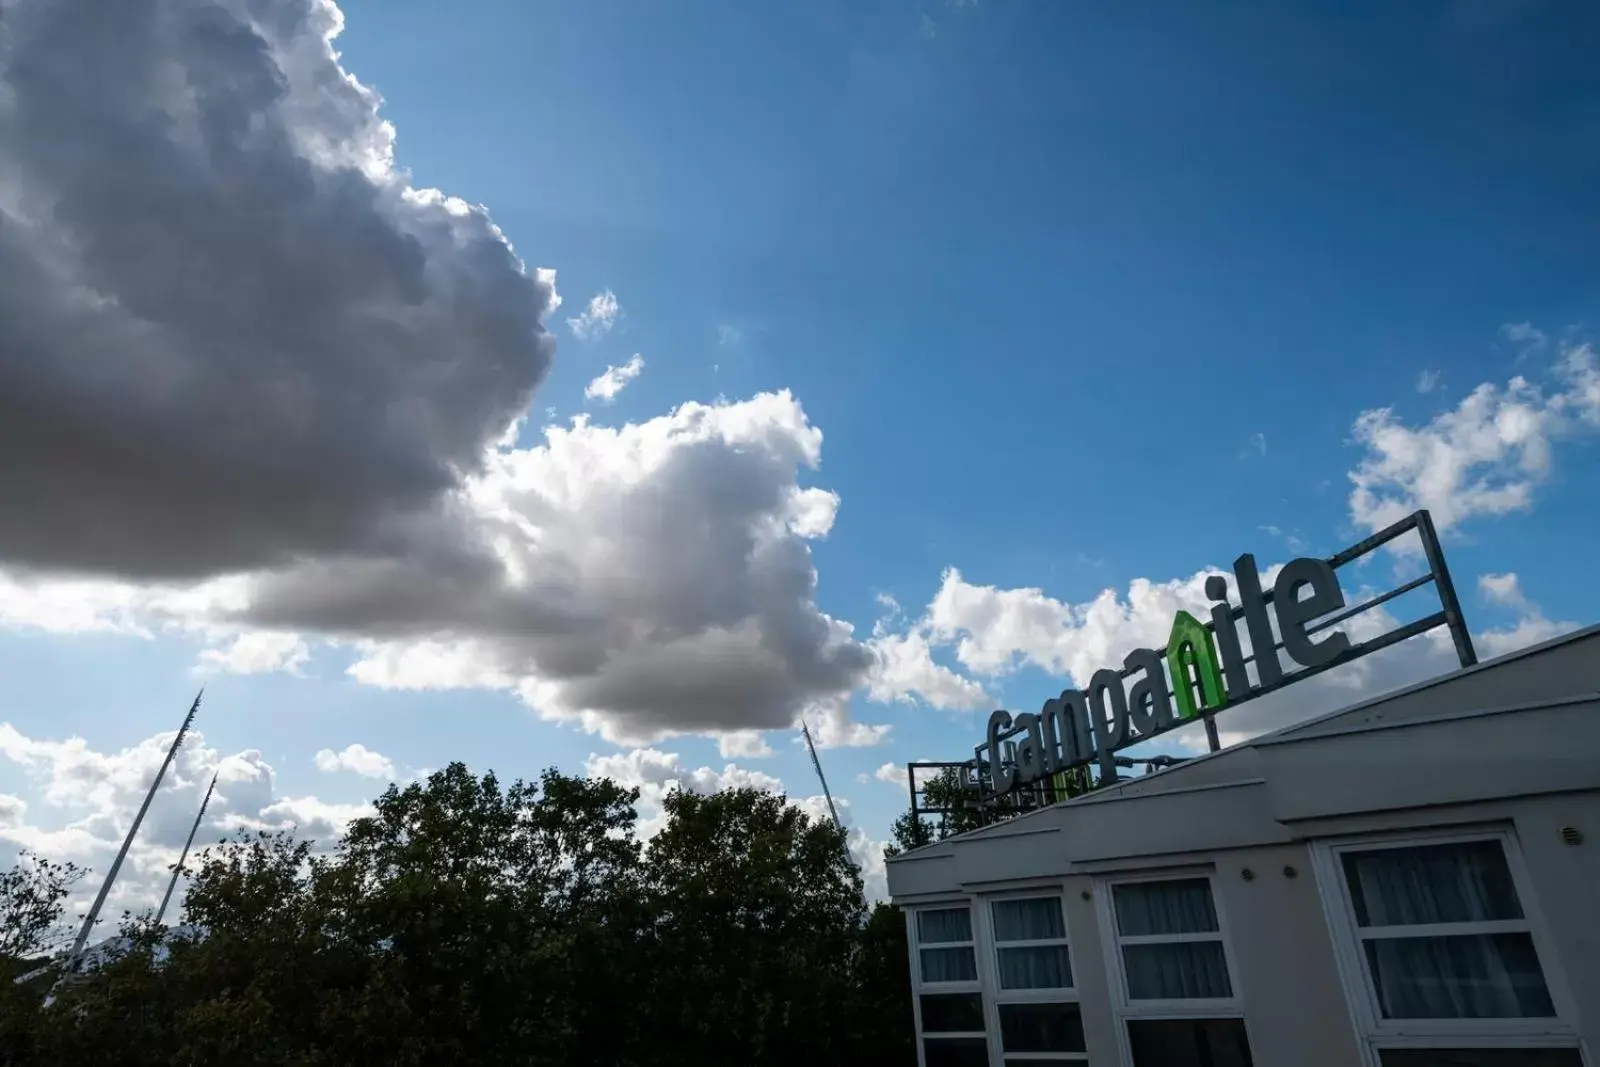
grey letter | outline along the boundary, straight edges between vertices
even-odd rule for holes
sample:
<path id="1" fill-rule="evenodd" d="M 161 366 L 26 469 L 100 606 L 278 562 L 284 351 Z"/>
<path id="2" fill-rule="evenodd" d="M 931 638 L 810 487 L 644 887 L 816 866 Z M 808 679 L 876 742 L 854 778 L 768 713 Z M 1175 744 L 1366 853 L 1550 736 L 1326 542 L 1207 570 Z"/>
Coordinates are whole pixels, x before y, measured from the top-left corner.
<path id="1" fill-rule="evenodd" d="M 1016 762 L 1016 771 L 1018 780 L 1024 783 L 1035 781 L 1045 774 L 1044 748 L 1040 725 L 1037 715 L 1023 712 L 1017 715 L 1013 721 L 1013 726 L 1022 728 L 1025 732 L 1022 740 L 1017 749 Z"/>
<path id="2" fill-rule="evenodd" d="M 1237 588 L 1251 641 L 1259 682 L 1263 687 L 1273 685 L 1282 680 L 1282 669 L 1277 654 L 1258 572 L 1253 555 L 1246 553 L 1236 560 L 1234 570 Z"/>
<path id="3" fill-rule="evenodd" d="M 1129 727 L 1126 699 L 1119 672 L 1105 667 L 1092 676 L 1088 692 L 1097 749 L 1103 775 L 1115 782 L 1117 775 L 1113 754 L 1116 749 L 1127 743 Z M 1106 703 L 1109 696 L 1110 708 Z"/>
<path id="4" fill-rule="evenodd" d="M 991 785 L 996 796 L 1010 791 L 1015 785 L 1016 777 L 1013 769 L 1002 767 L 999 735 L 1009 729 L 1012 723 L 1012 718 L 1008 712 L 1002 709 L 993 711 L 989 720 L 987 733 L 988 760 L 990 769 Z"/>
<path id="5" fill-rule="evenodd" d="M 1350 638 L 1339 630 L 1315 642 L 1306 634 L 1305 625 L 1320 616 L 1344 607 L 1345 599 L 1333 569 L 1323 559 L 1301 558 L 1288 563 L 1282 570 L 1275 583 L 1273 599 L 1285 649 L 1294 660 L 1308 668 L 1323 665 L 1343 654 L 1351 647 Z M 1310 586 L 1310 595 L 1300 600 L 1299 595 L 1302 586 Z"/>
<path id="6" fill-rule="evenodd" d="M 1172 725 L 1173 714 L 1160 654 L 1152 649 L 1143 648 L 1132 651 L 1124 660 L 1124 667 L 1130 671 L 1143 670 L 1143 675 L 1134 684 L 1127 700 L 1129 717 L 1133 727 L 1143 737 L 1148 737 Z"/>

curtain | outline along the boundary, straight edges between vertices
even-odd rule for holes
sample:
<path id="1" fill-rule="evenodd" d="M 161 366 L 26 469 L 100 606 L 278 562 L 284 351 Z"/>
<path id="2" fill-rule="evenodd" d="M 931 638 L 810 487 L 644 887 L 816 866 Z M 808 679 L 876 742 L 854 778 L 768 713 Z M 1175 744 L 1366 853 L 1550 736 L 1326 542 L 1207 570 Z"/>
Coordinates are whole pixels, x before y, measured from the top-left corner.
<path id="1" fill-rule="evenodd" d="M 1219 940 L 1125 945 L 1122 949 L 1129 999 L 1138 1000 L 1223 999 L 1233 996 L 1223 946 Z"/>
<path id="2" fill-rule="evenodd" d="M 1556 1016 L 1530 936 L 1526 932 L 1414 938 L 1385 938 L 1366 941 L 1368 960 L 1383 1016 L 1393 1019 L 1538 1018 Z"/>
<path id="3" fill-rule="evenodd" d="M 1345 853 L 1342 862 L 1360 926 L 1392 926 L 1522 919 L 1523 915 L 1501 846 L 1498 841 L 1489 840 Z"/>
<path id="4" fill-rule="evenodd" d="M 920 950 L 922 977 L 923 982 L 977 981 L 974 950 L 970 947 L 949 948 L 925 948 Z"/>
<path id="5" fill-rule="evenodd" d="M 1058 945 L 1029 947 L 999 947 L 998 952 L 998 964 L 1000 988 L 1008 990 L 1050 988 L 1071 988 L 1072 977 L 1067 947 Z"/>
<path id="6" fill-rule="evenodd" d="M 1121 884 L 1113 887 L 1119 934 L 1126 937 L 1214 932 L 1219 929 L 1208 880 L 1204 878 Z"/>
<path id="7" fill-rule="evenodd" d="M 999 942 L 1053 940 L 1065 939 L 1066 935 L 1060 902 L 1057 897 L 994 901 L 991 905 L 995 940 Z"/>
<path id="8" fill-rule="evenodd" d="M 1537 1018 L 1555 1015 L 1530 934 L 1525 932 L 1465 933 L 1438 936 L 1374 938 L 1365 941 L 1368 964 L 1382 1012 L 1386 1018 Z M 1345 853 L 1341 861 L 1359 926 L 1367 928 L 1522 920 L 1524 916 L 1500 842 L 1485 840 Z"/>
<path id="9" fill-rule="evenodd" d="M 965 907 L 955 908 L 922 910 L 917 912 L 918 941 L 922 944 L 965 942 L 973 940 L 969 909 Z"/>

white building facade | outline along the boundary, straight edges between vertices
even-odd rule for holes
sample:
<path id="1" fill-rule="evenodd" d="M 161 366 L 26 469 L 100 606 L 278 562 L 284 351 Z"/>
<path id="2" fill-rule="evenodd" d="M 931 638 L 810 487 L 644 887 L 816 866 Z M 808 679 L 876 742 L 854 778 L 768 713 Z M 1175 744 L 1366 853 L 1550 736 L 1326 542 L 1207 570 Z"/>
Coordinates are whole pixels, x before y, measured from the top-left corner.
<path id="1" fill-rule="evenodd" d="M 888 862 L 889 895 L 907 911 L 914 1007 L 921 1067 L 1599 1067 L 1600 1013 L 1600 631 L 1597 627 L 995 825 L 909 852 Z"/>

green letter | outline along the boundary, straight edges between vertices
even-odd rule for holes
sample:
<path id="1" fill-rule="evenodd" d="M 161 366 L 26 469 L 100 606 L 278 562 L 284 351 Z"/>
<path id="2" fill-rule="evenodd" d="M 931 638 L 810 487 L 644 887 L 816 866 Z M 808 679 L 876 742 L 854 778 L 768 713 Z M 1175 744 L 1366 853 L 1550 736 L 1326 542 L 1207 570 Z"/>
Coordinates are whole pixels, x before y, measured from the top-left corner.
<path id="1" fill-rule="evenodd" d="M 1226 702 L 1213 635 L 1192 614 L 1181 610 L 1175 618 L 1167 648 L 1168 667 L 1172 677 L 1174 702 L 1179 720 L 1193 720 L 1201 711 L 1223 707 Z M 1188 667 L 1192 664 L 1200 687 L 1200 701 L 1197 707 L 1194 682 L 1190 679 Z"/>

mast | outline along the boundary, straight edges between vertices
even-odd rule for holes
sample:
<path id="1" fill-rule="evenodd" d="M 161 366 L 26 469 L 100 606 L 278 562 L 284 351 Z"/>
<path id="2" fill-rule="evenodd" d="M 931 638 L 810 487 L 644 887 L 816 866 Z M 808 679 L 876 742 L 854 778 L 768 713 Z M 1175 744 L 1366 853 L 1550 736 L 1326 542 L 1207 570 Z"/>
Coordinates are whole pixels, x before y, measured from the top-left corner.
<path id="1" fill-rule="evenodd" d="M 200 826 L 217 780 L 217 773 L 214 774 L 182 851 L 160 906 L 155 916 L 155 924 L 159 926 L 183 868 L 184 861 Z"/>
<path id="2" fill-rule="evenodd" d="M 832 798 L 807 724 L 802 719 L 802 732 L 809 751 L 811 761 L 819 779 L 827 805 L 836 827 L 842 831 L 843 829 Z"/>
<path id="3" fill-rule="evenodd" d="M 118 853 L 112 864 L 93 904 L 85 917 L 68 957 L 68 973 L 76 970 L 88 937 L 140 826 L 176 753 L 192 723 L 201 703 L 203 688 L 197 695 L 161 765 Z"/>

